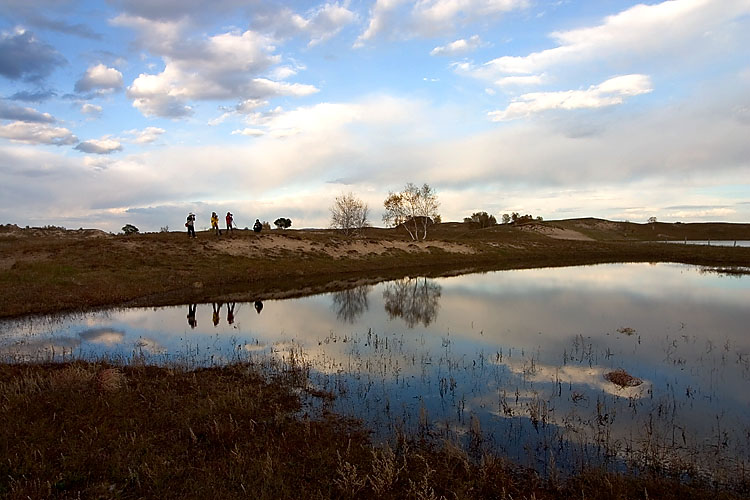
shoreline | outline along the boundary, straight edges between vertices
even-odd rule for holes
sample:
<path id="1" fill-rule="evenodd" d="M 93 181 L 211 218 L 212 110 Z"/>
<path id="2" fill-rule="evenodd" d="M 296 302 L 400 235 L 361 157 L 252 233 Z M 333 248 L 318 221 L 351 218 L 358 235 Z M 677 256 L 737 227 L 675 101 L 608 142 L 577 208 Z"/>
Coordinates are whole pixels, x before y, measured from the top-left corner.
<path id="1" fill-rule="evenodd" d="M 221 300 L 230 297 L 235 301 L 293 297 L 346 289 L 360 281 L 377 282 L 413 275 L 434 277 L 473 272 L 634 262 L 671 262 L 730 270 L 750 267 L 750 247 L 681 245 L 640 239 L 621 240 L 620 233 L 602 235 L 556 228 L 555 224 L 534 224 L 534 228 L 500 226 L 479 230 L 467 229 L 465 224 L 447 223 L 435 228 L 426 241 L 413 242 L 400 230 L 371 228 L 358 238 L 348 239 L 331 230 L 276 230 L 260 235 L 241 230 L 220 238 L 199 231 L 197 240 L 188 240 L 184 233 L 151 233 L 123 236 L 85 230 L 41 234 L 33 229 L 0 233 L 0 318 L 15 318 L 37 314 L 70 313 L 110 307 L 161 306 Z M 750 225 L 739 225 L 733 236 L 746 240 Z"/>

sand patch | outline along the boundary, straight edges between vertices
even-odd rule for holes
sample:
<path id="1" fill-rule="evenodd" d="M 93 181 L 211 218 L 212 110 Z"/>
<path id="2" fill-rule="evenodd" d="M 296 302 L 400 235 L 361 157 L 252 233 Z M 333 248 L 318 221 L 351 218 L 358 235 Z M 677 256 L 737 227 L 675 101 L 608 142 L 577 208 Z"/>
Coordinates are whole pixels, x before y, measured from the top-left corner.
<path id="1" fill-rule="evenodd" d="M 526 224 L 519 227 L 522 230 L 535 232 L 554 239 L 585 241 L 594 241 L 593 239 L 579 232 L 574 230 L 551 226 L 535 224 Z"/>
<path id="2" fill-rule="evenodd" d="M 290 238 L 283 235 L 265 234 L 256 237 L 237 239 L 228 238 L 212 242 L 209 249 L 235 256 L 245 256 L 249 257 L 277 255 L 282 252 L 325 255 L 334 259 L 345 258 L 360 258 L 373 255 L 381 255 L 393 251 L 413 253 L 426 252 L 436 249 L 451 253 L 468 254 L 475 253 L 474 249 L 468 246 L 460 244 L 440 241 L 424 241 L 420 242 L 361 240 L 334 240 L 324 243 Z"/>
<path id="3" fill-rule="evenodd" d="M 228 254 L 234 256 L 245 256 L 249 257 L 266 256 L 272 256 L 276 255 L 282 251 L 288 251 L 304 253 L 313 252 L 316 250 L 311 242 L 287 238 L 287 237 L 270 234 L 255 237 L 238 239 L 227 237 L 210 242 L 210 250 Z"/>

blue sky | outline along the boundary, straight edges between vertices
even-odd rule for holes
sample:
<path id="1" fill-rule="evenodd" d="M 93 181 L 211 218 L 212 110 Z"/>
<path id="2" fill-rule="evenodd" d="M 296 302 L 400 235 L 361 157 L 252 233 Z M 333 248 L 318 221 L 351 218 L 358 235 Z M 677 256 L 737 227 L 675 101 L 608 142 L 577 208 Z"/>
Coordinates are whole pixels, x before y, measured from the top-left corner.
<path id="1" fill-rule="evenodd" d="M 58 0 L 4 0 L 0 6 L 0 222 L 36 226 L 48 224 L 118 231 L 126 222 L 148 231 L 167 226 L 180 230 L 188 211 L 196 211 L 198 228 L 207 226 L 210 213 L 232 211 L 240 227 L 282 216 L 292 218 L 294 227 L 326 227 L 333 198 L 350 190 L 369 204 L 373 224 L 380 225 L 383 199 L 409 182 L 428 183 L 438 192 L 443 220 L 460 220 L 480 209 L 498 216 L 515 211 L 556 219 L 591 216 L 644 223 L 652 215 L 663 221 L 750 222 L 750 0 L 677 0 L 643 3 L 615 0 L 583 1 L 499 0 L 385 0 L 320 3 L 229 0 L 119 0 L 82 2 Z"/>

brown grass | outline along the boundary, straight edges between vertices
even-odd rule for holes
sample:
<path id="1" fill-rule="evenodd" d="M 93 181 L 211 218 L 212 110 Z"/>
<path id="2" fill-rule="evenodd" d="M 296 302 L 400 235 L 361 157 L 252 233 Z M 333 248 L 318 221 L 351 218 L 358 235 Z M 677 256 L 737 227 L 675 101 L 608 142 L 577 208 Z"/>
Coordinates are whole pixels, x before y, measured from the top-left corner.
<path id="1" fill-rule="evenodd" d="M 685 483 L 653 472 L 638 476 L 589 469 L 567 479 L 545 478 L 485 453 L 472 460 L 458 445 L 400 437 L 389 444 L 374 446 L 359 423 L 325 412 L 313 412 L 301 405 L 296 389 L 306 386 L 305 371 L 293 365 L 264 376 L 256 366 L 245 364 L 192 371 L 148 366 L 113 366 L 106 363 L 75 362 L 57 365 L 0 365 L 0 497 L 11 499 L 42 498 L 215 498 L 296 499 L 361 498 L 365 499 L 438 498 L 480 499 L 653 498 L 688 500 L 701 498 L 738 499 L 749 493 L 747 480 L 738 478 L 737 489 L 718 489 L 710 485 Z"/>
<path id="2" fill-rule="evenodd" d="M 116 236 L 94 231 L 26 230 L 0 225 L 0 318 L 35 313 L 50 313 L 119 305 L 169 305 L 225 299 L 242 300 L 293 296 L 344 288 L 360 280 L 376 281 L 417 274 L 431 277 L 461 272 L 618 262 L 677 262 L 706 265 L 724 269 L 750 265 L 750 248 L 702 247 L 643 242 L 664 233 L 705 235 L 712 227 L 716 238 L 750 239 L 750 225 L 672 225 L 655 231 L 652 226 L 592 220 L 533 223 L 532 231 L 507 225 L 478 229 L 462 223 L 444 223 L 433 228 L 426 242 L 411 242 L 404 230 L 370 228 L 353 241 L 332 230 L 270 231 L 259 236 L 250 231 L 238 231 L 220 238 L 202 231 L 194 241 L 181 232 Z M 555 236 L 574 230 L 591 241 L 559 239 Z"/>

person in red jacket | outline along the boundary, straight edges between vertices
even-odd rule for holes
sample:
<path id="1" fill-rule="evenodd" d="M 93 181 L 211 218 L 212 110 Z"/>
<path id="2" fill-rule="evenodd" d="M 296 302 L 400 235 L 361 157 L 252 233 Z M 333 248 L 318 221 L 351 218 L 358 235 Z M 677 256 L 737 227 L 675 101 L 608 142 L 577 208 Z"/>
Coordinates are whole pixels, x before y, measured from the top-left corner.
<path id="1" fill-rule="evenodd" d="M 231 212 L 227 212 L 225 219 L 226 220 L 226 224 L 227 232 L 229 232 L 233 230 L 233 216 Z"/>

